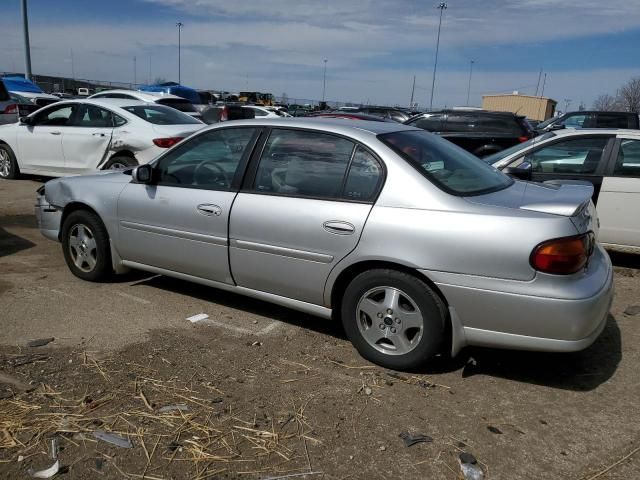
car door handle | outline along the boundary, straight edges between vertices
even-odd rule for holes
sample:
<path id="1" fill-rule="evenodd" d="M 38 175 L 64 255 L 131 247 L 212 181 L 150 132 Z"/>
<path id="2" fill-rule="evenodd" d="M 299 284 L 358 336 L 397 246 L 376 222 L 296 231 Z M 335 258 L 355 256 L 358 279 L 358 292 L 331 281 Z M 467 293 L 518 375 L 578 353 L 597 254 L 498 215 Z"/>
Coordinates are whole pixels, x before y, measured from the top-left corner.
<path id="1" fill-rule="evenodd" d="M 61 135 L 61 132 L 59 131 L 53 131 L 51 132 L 50 133 L 50 134 L 55 135 Z"/>
<path id="2" fill-rule="evenodd" d="M 198 212 L 204 215 L 209 216 L 220 216 L 222 212 L 222 208 L 218 206 L 213 204 L 201 204 L 197 206 L 197 208 Z"/>
<path id="3" fill-rule="evenodd" d="M 96 132 L 91 134 L 94 136 L 103 137 L 105 136 L 105 133 Z"/>
<path id="4" fill-rule="evenodd" d="M 352 235 L 355 231 L 355 226 L 347 222 L 341 221 L 337 221 L 328 221 L 323 223 L 323 228 L 330 233 L 334 234 L 343 235 Z"/>

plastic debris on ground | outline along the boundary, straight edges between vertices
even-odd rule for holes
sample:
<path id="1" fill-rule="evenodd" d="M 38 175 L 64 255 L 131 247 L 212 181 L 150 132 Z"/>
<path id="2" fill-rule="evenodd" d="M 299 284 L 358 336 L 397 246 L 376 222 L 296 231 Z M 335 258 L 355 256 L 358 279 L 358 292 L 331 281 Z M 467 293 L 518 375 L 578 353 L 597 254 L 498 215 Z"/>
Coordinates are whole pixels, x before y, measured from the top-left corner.
<path id="1" fill-rule="evenodd" d="M 502 434 L 503 432 L 499 429 L 497 427 L 491 426 L 487 426 L 487 428 L 491 433 L 496 434 Z"/>
<path id="2" fill-rule="evenodd" d="M 122 448 L 133 448 L 133 444 L 129 439 L 116 434 L 110 433 L 101 430 L 97 430 L 93 432 L 93 436 L 99 440 L 103 441 Z"/>
<path id="3" fill-rule="evenodd" d="M 53 337 L 48 337 L 50 338 L 45 338 L 30 340 L 32 341 L 27 342 L 27 347 L 37 347 L 44 346 L 54 341 L 56 339 Z"/>
<path id="4" fill-rule="evenodd" d="M 464 452 L 459 455 L 459 461 L 464 480 L 484 480 L 484 473 L 478 464 L 477 460 L 471 453 Z"/>
<path id="5" fill-rule="evenodd" d="M 170 405 L 163 407 L 158 410 L 159 413 L 168 413 L 177 411 L 181 412 L 185 412 L 189 411 L 189 407 L 187 405 L 183 404 L 177 404 L 175 405 Z"/>
<path id="6" fill-rule="evenodd" d="M 640 314 L 640 305 L 631 305 L 633 306 L 629 306 L 625 309 L 624 314 L 628 316 L 634 316 Z"/>
<path id="7" fill-rule="evenodd" d="M 433 438 L 427 435 L 421 434 L 412 434 L 406 431 L 400 433 L 399 436 L 404 442 L 406 447 L 410 447 L 416 444 L 421 443 L 425 443 L 432 442 Z"/>
<path id="8" fill-rule="evenodd" d="M 38 471 L 31 469 L 28 471 L 29 475 L 33 478 L 47 479 L 51 478 L 59 472 L 60 468 L 60 464 L 57 459 L 53 465 L 46 469 Z"/>
<path id="9" fill-rule="evenodd" d="M 207 314 L 201 313 L 186 318 L 186 320 L 190 321 L 191 323 L 195 323 L 208 319 L 209 317 Z"/>

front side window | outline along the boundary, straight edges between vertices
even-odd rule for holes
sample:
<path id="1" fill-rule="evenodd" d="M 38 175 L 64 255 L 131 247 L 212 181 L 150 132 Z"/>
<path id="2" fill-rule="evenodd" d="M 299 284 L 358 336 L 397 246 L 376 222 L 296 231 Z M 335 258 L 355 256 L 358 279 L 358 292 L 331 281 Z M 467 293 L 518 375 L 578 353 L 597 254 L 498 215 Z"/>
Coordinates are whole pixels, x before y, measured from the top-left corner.
<path id="1" fill-rule="evenodd" d="M 640 140 L 622 139 L 618 155 L 614 169 L 614 175 L 619 176 L 640 178 Z"/>
<path id="2" fill-rule="evenodd" d="M 37 114 L 34 120 L 34 125 L 41 126 L 68 126 L 71 124 L 71 120 L 73 113 L 78 106 L 74 104 L 55 107 L 41 112 Z"/>
<path id="3" fill-rule="evenodd" d="M 135 106 L 128 106 L 122 107 L 124 110 L 150 123 L 157 125 L 172 125 L 195 124 L 201 124 L 202 122 L 173 108 L 160 105 L 139 105 Z"/>
<path id="4" fill-rule="evenodd" d="M 579 114 L 575 115 L 570 115 L 560 123 L 568 128 L 586 128 L 589 126 L 588 123 L 589 115 L 583 114 Z"/>
<path id="5" fill-rule="evenodd" d="M 330 134 L 294 130 L 274 129 L 271 134 L 264 148 L 257 171 L 254 187 L 255 191 L 307 197 L 334 199 L 340 195 L 345 173 L 353 152 L 354 146 L 353 142 Z"/>
<path id="6" fill-rule="evenodd" d="M 594 174 L 596 171 L 601 161 L 603 153 L 608 141 L 608 137 L 592 137 L 590 138 L 583 138 L 560 141 L 541 148 L 526 155 L 525 160 L 531 163 L 533 173 L 568 174 Z"/>
<path id="7" fill-rule="evenodd" d="M 113 120 L 111 112 L 93 105 L 82 104 L 78 106 L 76 113 L 73 118 L 71 125 L 79 127 L 104 128 L 109 128 L 113 126 Z"/>
<path id="8" fill-rule="evenodd" d="M 201 188 L 215 190 L 230 190 L 234 179 L 238 173 L 241 161 L 248 147 L 252 145 L 255 132 L 255 128 L 228 128 L 205 132 L 179 146 L 160 159 L 156 168 L 158 184 L 179 187 Z"/>
<path id="9" fill-rule="evenodd" d="M 453 195 L 466 196 L 488 193 L 504 189 L 513 184 L 513 180 L 478 158 L 450 142 L 439 137 L 423 131 L 401 131 L 377 136 L 381 141 L 391 148 L 439 188 Z"/>

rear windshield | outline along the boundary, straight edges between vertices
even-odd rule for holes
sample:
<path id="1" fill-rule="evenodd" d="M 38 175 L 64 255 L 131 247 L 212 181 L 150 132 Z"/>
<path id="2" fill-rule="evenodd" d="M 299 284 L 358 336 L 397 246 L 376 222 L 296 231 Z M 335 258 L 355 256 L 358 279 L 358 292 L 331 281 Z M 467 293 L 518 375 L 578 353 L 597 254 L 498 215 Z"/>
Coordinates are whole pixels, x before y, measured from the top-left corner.
<path id="1" fill-rule="evenodd" d="M 448 115 L 444 129 L 446 132 L 469 132 L 503 134 L 507 134 L 517 136 L 523 135 L 523 127 L 517 123 L 515 118 L 508 116 L 486 115 L 462 115 L 453 113 Z"/>
<path id="2" fill-rule="evenodd" d="M 200 124 L 202 122 L 173 108 L 160 105 L 142 105 L 138 106 L 129 106 L 121 107 L 125 110 L 150 123 L 158 125 L 171 125 L 194 124 Z"/>
<path id="3" fill-rule="evenodd" d="M 377 136 L 380 140 L 391 148 L 439 188 L 451 194 L 462 196 L 478 195 L 504 189 L 513 184 L 513 180 L 468 152 L 448 141 L 425 131 L 402 131 Z"/>
<path id="4" fill-rule="evenodd" d="M 183 112 L 195 112 L 197 111 L 195 107 L 192 103 L 185 99 L 164 98 L 166 99 L 160 99 L 156 101 L 156 103 L 168 106 Z"/>
<path id="5" fill-rule="evenodd" d="M 8 92 L 2 80 L 0 80 L 0 101 L 6 101 L 10 99 L 9 93 Z"/>

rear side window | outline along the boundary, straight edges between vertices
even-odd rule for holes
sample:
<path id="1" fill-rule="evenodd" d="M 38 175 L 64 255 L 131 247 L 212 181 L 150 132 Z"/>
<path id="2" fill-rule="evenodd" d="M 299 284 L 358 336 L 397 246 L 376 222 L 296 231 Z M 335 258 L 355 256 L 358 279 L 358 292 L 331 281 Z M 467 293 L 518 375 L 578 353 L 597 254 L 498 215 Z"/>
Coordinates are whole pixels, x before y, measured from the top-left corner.
<path id="1" fill-rule="evenodd" d="M 198 120 L 175 109 L 170 107 L 159 105 L 146 105 L 142 106 L 135 106 L 121 107 L 125 110 L 150 123 L 158 125 L 171 125 L 194 124 L 198 124 L 203 123 Z"/>
<path id="2" fill-rule="evenodd" d="M 10 97 L 8 92 L 2 80 L 0 80 L 0 101 L 6 101 L 10 100 Z"/>
<path id="3" fill-rule="evenodd" d="M 640 178 L 640 140 L 622 139 L 613 174 L 616 176 L 633 177 Z"/>
<path id="4" fill-rule="evenodd" d="M 539 149 L 526 155 L 525 160 L 531 163 L 532 167 L 532 172 L 537 173 L 562 174 L 595 174 L 596 171 L 601 161 L 603 153 L 608 141 L 608 137 L 592 137 L 588 138 L 573 139 L 557 142 Z"/>
<path id="5" fill-rule="evenodd" d="M 332 199 L 338 198 L 341 192 L 345 174 L 354 149 L 354 142 L 332 135 L 314 132 L 280 129 L 274 129 L 269 137 L 262 154 L 256 175 L 254 190 L 285 195 Z"/>
<path id="6" fill-rule="evenodd" d="M 513 180 L 473 155 L 441 137 L 422 131 L 402 131 L 377 136 L 381 141 L 390 147 L 424 176 L 439 188 L 451 194 L 461 196 L 479 195 L 504 189 L 513 184 Z"/>
<path id="7" fill-rule="evenodd" d="M 343 196 L 350 200 L 367 202 L 373 200 L 380 184 L 383 178 L 383 171 L 380 164 L 373 155 L 363 148 L 358 146 L 352 160 L 346 182 Z"/>
<path id="8" fill-rule="evenodd" d="M 600 114 L 596 114 L 596 128 L 619 128 L 623 129 L 630 128 L 635 128 L 635 126 L 628 116 L 624 115 Z"/>

